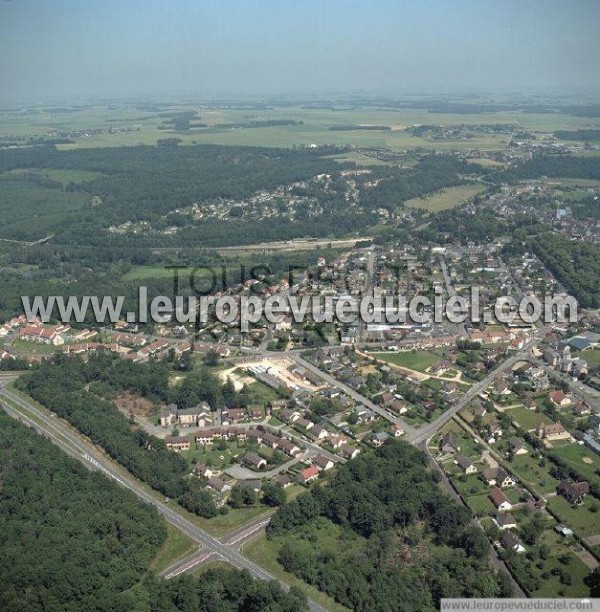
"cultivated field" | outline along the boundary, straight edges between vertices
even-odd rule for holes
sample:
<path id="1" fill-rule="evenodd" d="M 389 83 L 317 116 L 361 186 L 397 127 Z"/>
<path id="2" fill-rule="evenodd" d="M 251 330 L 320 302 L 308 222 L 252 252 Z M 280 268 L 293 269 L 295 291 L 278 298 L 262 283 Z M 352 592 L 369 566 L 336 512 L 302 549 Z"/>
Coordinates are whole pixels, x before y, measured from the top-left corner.
<path id="1" fill-rule="evenodd" d="M 414 198 L 406 201 L 406 205 L 411 208 L 417 208 L 426 210 L 432 212 L 436 212 L 453 208 L 465 203 L 470 199 L 476 195 L 483 192 L 486 189 L 480 185 L 462 185 L 464 186 L 451 187 L 421 198 Z"/>

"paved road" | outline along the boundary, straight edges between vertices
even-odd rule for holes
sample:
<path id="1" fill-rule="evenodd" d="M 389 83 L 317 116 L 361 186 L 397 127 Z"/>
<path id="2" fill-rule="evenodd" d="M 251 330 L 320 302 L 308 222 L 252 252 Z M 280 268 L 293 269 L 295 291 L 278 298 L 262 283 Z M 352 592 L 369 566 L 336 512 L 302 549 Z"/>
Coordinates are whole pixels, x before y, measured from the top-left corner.
<path id="1" fill-rule="evenodd" d="M 7 413 L 33 427 L 40 433 L 48 437 L 66 452 L 86 465 L 90 469 L 100 470 L 136 495 L 139 499 L 154 506 L 165 519 L 192 539 L 202 545 L 204 553 L 213 552 L 231 565 L 240 569 L 245 569 L 258 578 L 265 580 L 277 580 L 285 589 L 289 586 L 253 562 L 242 556 L 235 547 L 226 544 L 202 530 L 171 507 L 150 493 L 137 481 L 81 435 L 73 432 L 66 422 L 57 417 L 53 418 L 47 413 L 0 385 L 0 404 Z M 326 611 L 323 607 L 309 600 L 309 608 L 314 611 Z M 28 412 L 39 421 L 22 412 Z M 7 399 L 18 407 L 11 406 Z"/>
<path id="2" fill-rule="evenodd" d="M 448 272 L 445 257 L 441 255 L 440 260 L 440 265 L 444 279 L 447 293 L 449 298 L 453 297 L 457 294 L 451 282 L 450 276 Z M 461 323 L 456 323 L 456 329 L 459 336 L 468 336 L 467 327 L 465 322 Z"/>

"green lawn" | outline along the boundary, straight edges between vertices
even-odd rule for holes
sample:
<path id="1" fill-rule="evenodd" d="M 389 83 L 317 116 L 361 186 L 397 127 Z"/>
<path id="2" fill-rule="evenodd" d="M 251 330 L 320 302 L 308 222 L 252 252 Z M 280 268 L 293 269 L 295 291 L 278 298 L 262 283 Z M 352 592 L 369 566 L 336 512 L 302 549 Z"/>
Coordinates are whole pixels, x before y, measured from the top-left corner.
<path id="1" fill-rule="evenodd" d="M 422 372 L 442 359 L 440 355 L 429 351 L 410 351 L 408 352 L 382 352 L 372 354 L 375 358 L 383 361 Z"/>
<path id="2" fill-rule="evenodd" d="M 487 493 L 483 494 L 466 497 L 466 501 L 472 512 L 478 516 L 489 515 L 496 515 L 497 510 L 491 501 Z"/>
<path id="3" fill-rule="evenodd" d="M 149 567 L 150 571 L 155 573 L 159 573 L 176 561 L 196 549 L 198 545 L 176 528 L 168 524 L 167 527 L 167 538 L 156 556 Z"/>
<path id="4" fill-rule="evenodd" d="M 568 525 L 579 535 L 583 537 L 600 534 L 600 510 L 592 513 L 591 508 L 594 504 L 598 507 L 599 503 L 589 496 L 587 496 L 583 505 L 573 508 L 562 496 L 548 497 L 548 507 L 556 514 L 560 517 L 560 520 Z"/>
<path id="5" fill-rule="evenodd" d="M 194 444 L 191 445 L 190 450 L 186 452 L 188 460 L 191 466 L 194 457 L 198 463 L 204 463 L 216 469 L 222 469 L 231 465 L 239 461 L 248 450 L 248 444 L 243 442 L 229 441 L 225 442 L 226 448 L 224 449 L 216 448 L 217 444 L 209 445 L 196 449 Z"/>
<path id="6" fill-rule="evenodd" d="M 600 349 L 590 349 L 581 353 L 580 356 L 587 361 L 590 366 L 600 367 Z"/>
<path id="7" fill-rule="evenodd" d="M 546 466 L 540 467 L 540 459 L 535 459 L 528 455 L 516 455 L 510 464 L 511 468 L 520 479 L 531 484 L 543 494 L 555 492 L 558 480 L 550 475 L 549 469 L 552 464 L 549 460 L 545 460 Z"/>
<path id="8" fill-rule="evenodd" d="M 60 350 L 60 347 L 53 345 L 16 339 L 12 342 L 12 346 L 18 353 L 25 354 L 29 354 L 50 355 Z"/>
<path id="9" fill-rule="evenodd" d="M 453 477 L 453 482 L 455 486 L 465 497 L 477 495 L 488 494 L 489 488 L 481 479 L 479 474 L 473 474 L 475 475 L 466 476 L 466 480 L 459 476 Z M 482 469 L 479 465 L 478 469 Z"/>
<path id="10" fill-rule="evenodd" d="M 522 406 L 508 409 L 505 412 L 508 416 L 516 421 L 520 427 L 528 431 L 536 429 L 541 423 L 546 424 L 550 423 L 551 421 L 547 416 L 540 412 L 528 410 L 525 406 Z"/>

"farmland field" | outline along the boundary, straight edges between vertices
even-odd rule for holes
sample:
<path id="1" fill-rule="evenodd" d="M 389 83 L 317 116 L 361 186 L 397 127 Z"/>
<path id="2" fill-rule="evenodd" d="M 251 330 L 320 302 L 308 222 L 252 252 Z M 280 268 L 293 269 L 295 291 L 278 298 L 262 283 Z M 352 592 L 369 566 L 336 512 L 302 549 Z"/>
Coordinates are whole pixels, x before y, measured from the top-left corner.
<path id="1" fill-rule="evenodd" d="M 155 144 L 158 139 L 177 137 L 185 144 L 214 144 L 280 147 L 316 144 L 356 145 L 362 147 L 385 147 L 398 151 L 418 147 L 431 150 L 463 150 L 476 149 L 490 151 L 505 149 L 509 138 L 506 134 L 478 134 L 467 139 L 453 138 L 438 139 L 414 136 L 405 129 L 416 124 L 472 125 L 492 123 L 514 126 L 517 122 L 522 129 L 539 131 L 568 130 L 600 126 L 600 118 L 585 118 L 562 114 L 508 112 L 459 114 L 441 112 L 433 114 L 426 109 L 347 106 L 336 105 L 330 108 L 305 108 L 298 105 L 273 106 L 267 109 L 257 108 L 250 110 L 227 107 L 205 106 L 199 103 L 165 105 L 159 110 L 172 112 L 197 111 L 194 120 L 207 126 L 181 130 L 169 129 L 158 112 L 123 103 L 117 106 L 98 105 L 75 108 L 67 113 L 57 112 L 51 107 L 41 107 L 20 113 L 0 112 L 0 137 L 41 137 L 61 131 L 77 131 L 81 133 L 71 139 L 75 142 L 58 146 L 65 149 L 99 147 L 130 146 L 141 144 Z M 298 123 L 291 125 L 275 125 L 264 127 L 244 127 L 244 123 L 266 119 L 292 120 Z M 387 126 L 393 129 L 377 131 L 361 129 L 334 131 L 330 127 L 369 125 Z"/>
<path id="2" fill-rule="evenodd" d="M 460 205 L 466 202 L 474 196 L 484 191 L 483 187 L 479 185 L 465 185 L 444 189 L 437 193 L 421 198 L 414 198 L 407 201 L 406 206 L 414 208 L 418 208 L 433 212 L 450 209 Z"/>

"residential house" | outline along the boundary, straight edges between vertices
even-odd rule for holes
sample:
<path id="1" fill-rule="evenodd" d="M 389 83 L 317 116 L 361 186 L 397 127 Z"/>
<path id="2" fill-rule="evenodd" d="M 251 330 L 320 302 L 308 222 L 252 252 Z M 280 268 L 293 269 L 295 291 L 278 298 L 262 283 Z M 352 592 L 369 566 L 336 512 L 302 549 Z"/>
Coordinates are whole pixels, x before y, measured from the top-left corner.
<path id="1" fill-rule="evenodd" d="M 225 411 L 228 417 L 229 422 L 233 422 L 234 423 L 239 422 L 247 418 L 247 413 L 245 409 L 239 408 L 230 408 Z"/>
<path id="2" fill-rule="evenodd" d="M 356 457 L 361 451 L 356 447 L 351 446 L 345 443 L 340 446 L 339 451 L 342 456 L 347 459 L 352 459 Z"/>
<path id="3" fill-rule="evenodd" d="M 468 458 L 464 456 L 460 456 L 456 458 L 456 462 L 460 468 L 464 471 L 464 473 L 468 475 L 473 474 L 477 472 L 477 468 L 472 461 Z"/>
<path id="4" fill-rule="evenodd" d="M 548 397 L 555 407 L 559 408 L 564 408 L 570 406 L 572 402 L 569 396 L 565 394 L 562 390 L 559 390 L 549 393 Z"/>
<path id="5" fill-rule="evenodd" d="M 484 470 L 483 474 L 483 478 L 486 483 L 491 486 L 497 486 L 503 488 L 511 487 L 516 484 L 515 480 L 501 467 L 495 467 Z"/>
<path id="6" fill-rule="evenodd" d="M 390 437 L 388 433 L 386 432 L 376 432 L 378 433 L 373 433 L 371 436 L 371 442 L 375 447 L 379 447 L 383 445 L 386 440 Z"/>
<path id="7" fill-rule="evenodd" d="M 274 476 L 271 480 L 272 484 L 277 484 L 283 487 L 284 488 L 291 486 L 292 482 L 290 478 L 287 474 L 281 474 Z"/>
<path id="8" fill-rule="evenodd" d="M 574 535 L 574 532 L 569 528 L 564 525 L 560 524 L 559 524 L 554 527 L 555 531 L 565 537 L 569 537 Z"/>
<path id="9" fill-rule="evenodd" d="M 265 469 L 267 465 L 267 461 L 262 457 L 254 453 L 250 452 L 245 454 L 242 460 L 244 464 L 252 468 L 259 469 Z"/>
<path id="10" fill-rule="evenodd" d="M 172 403 L 162 410 L 160 416 L 160 425 L 163 427 L 168 427 L 178 422 L 178 410 L 176 404 Z"/>
<path id="11" fill-rule="evenodd" d="M 456 435 L 452 432 L 448 432 L 441 438 L 440 443 L 440 451 L 447 453 L 455 453 L 460 451 L 460 446 Z"/>
<path id="12" fill-rule="evenodd" d="M 327 438 L 327 437 L 329 433 L 325 428 L 319 425 L 315 425 L 310 431 L 312 437 L 315 439 L 321 440 Z"/>
<path id="13" fill-rule="evenodd" d="M 319 474 L 321 470 L 317 465 L 313 465 L 301 471 L 298 475 L 298 481 L 303 484 L 307 484 L 317 479 Z"/>
<path id="14" fill-rule="evenodd" d="M 294 456 L 299 453 L 300 453 L 301 449 L 297 444 L 290 440 L 286 438 L 279 439 L 279 449 L 285 453 L 290 456 Z"/>
<path id="15" fill-rule="evenodd" d="M 197 476 L 202 476 L 200 477 L 208 478 L 212 477 L 214 473 L 213 472 L 209 467 L 204 464 L 196 464 L 193 469 L 193 473 Z"/>
<path id="16" fill-rule="evenodd" d="M 400 424 L 394 423 L 396 424 L 392 424 L 391 428 L 392 434 L 395 437 L 400 437 L 405 434 L 405 431 Z"/>
<path id="17" fill-rule="evenodd" d="M 543 440 L 551 441 L 562 440 L 568 440 L 572 438 L 569 432 L 565 430 L 561 423 L 558 422 L 545 425 L 541 423 L 538 429 L 538 436 Z"/>
<path id="18" fill-rule="evenodd" d="M 213 476 L 208 479 L 207 486 L 210 488 L 219 493 L 223 493 L 227 491 L 231 490 L 231 486 L 220 478 L 215 476 Z"/>
<path id="19" fill-rule="evenodd" d="M 190 446 L 190 442 L 188 437 L 176 436 L 166 437 L 164 441 L 167 448 L 176 452 L 185 451 L 189 450 Z"/>
<path id="20" fill-rule="evenodd" d="M 590 489 L 589 484 L 584 481 L 577 483 L 567 480 L 562 480 L 557 487 L 557 493 L 562 496 L 572 505 L 580 505 L 583 503 L 585 495 L 589 493 Z"/>
<path id="21" fill-rule="evenodd" d="M 518 537 L 514 533 L 507 531 L 501 536 L 501 544 L 506 550 L 513 551 L 519 554 L 525 552 L 526 550 Z"/>
<path id="22" fill-rule="evenodd" d="M 501 511 L 508 511 L 512 509 L 512 505 L 501 489 L 496 486 L 490 492 L 489 496 L 491 500 L 497 509 Z"/>
<path id="23" fill-rule="evenodd" d="M 500 530 L 513 529 L 517 528 L 517 523 L 515 519 L 511 513 L 507 512 L 501 512 L 495 517 L 494 521 Z"/>
<path id="24" fill-rule="evenodd" d="M 523 441 L 517 437 L 514 436 L 510 438 L 510 445 L 513 455 L 521 455 L 528 454 L 528 451 Z"/>
<path id="25" fill-rule="evenodd" d="M 184 427 L 190 427 L 197 426 L 200 415 L 198 408 L 194 407 L 183 409 L 179 410 L 178 420 L 180 425 Z"/>
<path id="26" fill-rule="evenodd" d="M 334 467 L 334 462 L 326 456 L 320 454 L 313 457 L 313 464 L 317 465 L 321 470 L 326 471 Z"/>

